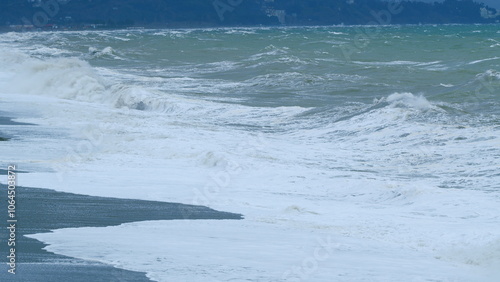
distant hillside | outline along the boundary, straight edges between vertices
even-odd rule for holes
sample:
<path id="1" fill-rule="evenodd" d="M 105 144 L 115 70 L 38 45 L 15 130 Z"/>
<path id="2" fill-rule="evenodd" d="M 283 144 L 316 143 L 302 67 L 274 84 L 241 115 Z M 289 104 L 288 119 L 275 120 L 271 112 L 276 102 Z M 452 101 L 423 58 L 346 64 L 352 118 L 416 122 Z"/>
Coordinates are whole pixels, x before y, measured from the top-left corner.
<path id="1" fill-rule="evenodd" d="M 343 24 L 404 24 L 427 23 L 491 23 L 498 22 L 500 15 L 496 10 L 469 0 L 446 0 L 442 3 L 402 2 L 374 0 L 184 0 L 180 1 L 176 0 L 1 0 L 0 5 L 0 26 L 14 28 L 81 28 L 107 28 L 141 26 L 146 27 L 192 27 L 225 26 L 276 25 L 320 25 Z"/>
<path id="2" fill-rule="evenodd" d="M 416 24 L 435 23 L 439 24 L 448 23 L 489 23 L 498 22 L 500 19 L 496 10 L 469 0 L 446 0 L 443 2 L 429 3 L 410 1 L 389 1 L 367 0 L 347 0 L 343 1 L 327 0 L 274 0 L 276 8 L 286 10 L 289 16 L 297 24 L 338 24 L 342 23 L 347 24 L 367 24 L 371 23 L 386 24 Z"/>

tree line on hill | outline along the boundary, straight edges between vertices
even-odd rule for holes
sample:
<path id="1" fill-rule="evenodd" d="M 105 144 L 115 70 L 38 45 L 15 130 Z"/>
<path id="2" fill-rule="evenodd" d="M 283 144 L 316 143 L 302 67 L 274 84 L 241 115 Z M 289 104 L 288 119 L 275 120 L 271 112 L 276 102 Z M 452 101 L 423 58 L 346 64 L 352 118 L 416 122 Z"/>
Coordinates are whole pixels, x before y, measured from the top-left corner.
<path id="1" fill-rule="evenodd" d="M 151 27 L 190 27 L 274 25 L 285 24 L 290 25 L 377 24 L 476 23 L 495 23 L 500 19 L 499 13 L 495 10 L 472 0 L 448 0 L 432 3 L 392 0 L 194 0 L 24 0 L 1 0 L 0 5 L 0 26 L 11 26 L 30 25 L 41 28 L 59 26 L 72 27 L 86 25 L 109 28 L 138 26 Z"/>

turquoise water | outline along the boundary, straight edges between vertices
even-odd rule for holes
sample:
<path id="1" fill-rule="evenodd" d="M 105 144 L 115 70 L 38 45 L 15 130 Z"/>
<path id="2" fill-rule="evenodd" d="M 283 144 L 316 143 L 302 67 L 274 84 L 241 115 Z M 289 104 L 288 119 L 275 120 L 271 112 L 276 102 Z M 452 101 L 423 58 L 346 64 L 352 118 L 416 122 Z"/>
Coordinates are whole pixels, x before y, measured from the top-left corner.
<path id="1" fill-rule="evenodd" d="M 224 86 L 233 83 L 239 84 L 235 89 L 228 86 L 216 91 L 198 91 L 191 89 L 181 90 L 188 95 L 195 95 L 238 98 L 251 105 L 280 106 L 284 105 L 311 106 L 356 101 L 368 103 L 375 97 L 385 96 L 392 92 L 404 92 L 421 93 L 431 100 L 453 103 L 460 108 L 470 108 L 464 101 L 475 100 L 487 109 L 493 110 L 496 96 L 490 88 L 498 88 L 498 74 L 500 39 L 499 25 L 468 25 L 426 26 L 280 28 L 232 29 L 122 31 L 30 34 L 23 43 L 30 46 L 31 52 L 41 57 L 62 55 L 52 50 L 37 50 L 41 45 L 64 50 L 64 56 L 75 56 L 87 60 L 92 66 L 111 68 L 143 77 L 164 78 L 194 77 L 195 83 L 202 82 L 212 83 Z M 482 87 L 478 94 L 475 89 Z"/>

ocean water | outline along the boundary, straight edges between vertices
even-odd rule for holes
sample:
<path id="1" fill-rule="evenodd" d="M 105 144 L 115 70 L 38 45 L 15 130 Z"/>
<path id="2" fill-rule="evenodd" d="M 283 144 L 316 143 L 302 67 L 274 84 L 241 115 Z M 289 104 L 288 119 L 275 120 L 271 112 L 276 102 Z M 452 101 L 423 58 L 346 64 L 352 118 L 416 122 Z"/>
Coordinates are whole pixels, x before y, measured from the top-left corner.
<path id="1" fill-rule="evenodd" d="M 500 281 L 500 25 L 414 26 L 254 28 L 91 31 L 0 34 L 0 110 L 21 121 L 39 125 L 20 132 L 16 127 L 2 126 L 0 132 L 14 137 L 10 142 L 0 142 L 3 167 L 12 162 L 31 173 L 20 176 L 19 184 L 81 194 L 196 204 L 245 215 L 242 221 L 156 221 L 131 223 L 113 227 L 66 229 L 31 236 L 48 244 L 47 250 L 60 254 L 107 263 L 123 269 L 146 272 L 153 281 Z"/>

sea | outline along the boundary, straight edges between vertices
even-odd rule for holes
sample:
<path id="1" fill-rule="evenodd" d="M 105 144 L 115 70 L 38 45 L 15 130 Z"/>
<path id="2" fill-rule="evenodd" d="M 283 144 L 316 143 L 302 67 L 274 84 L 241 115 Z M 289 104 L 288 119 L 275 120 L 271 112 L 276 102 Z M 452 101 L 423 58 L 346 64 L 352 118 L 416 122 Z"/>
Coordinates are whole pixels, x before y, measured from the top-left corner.
<path id="1" fill-rule="evenodd" d="M 57 229 L 50 233 L 29 235 L 47 244 L 47 251 L 86 260 L 100 262 L 124 269 L 143 272 L 153 281 L 500 281 L 500 24 L 484 25 L 401 25 L 377 26 L 269 27 L 22 32 L 0 34 L 0 113 L 19 122 L 36 125 L 27 127 L 3 126 L 0 133 L 11 139 L 0 143 L 1 164 L 5 170 L 10 163 L 27 172 L 18 176 L 18 185 L 86 195 L 159 201 L 205 206 L 221 211 L 242 214 L 243 220 L 177 220 L 133 222 L 116 226 Z"/>

